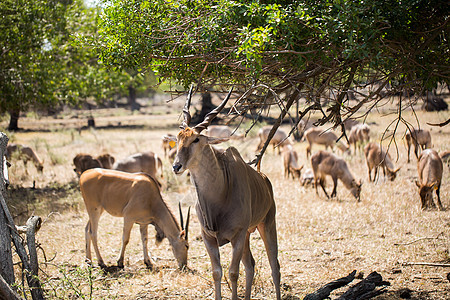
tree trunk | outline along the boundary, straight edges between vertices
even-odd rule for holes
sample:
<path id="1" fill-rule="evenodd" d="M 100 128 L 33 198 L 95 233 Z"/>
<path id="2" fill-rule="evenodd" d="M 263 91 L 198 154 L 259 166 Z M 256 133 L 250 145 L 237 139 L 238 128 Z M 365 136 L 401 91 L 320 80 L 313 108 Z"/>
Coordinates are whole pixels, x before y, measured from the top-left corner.
<path id="1" fill-rule="evenodd" d="M 128 100 L 129 100 L 129 104 L 131 108 L 132 111 L 141 109 L 140 108 L 140 106 L 136 101 L 136 89 L 131 85 L 128 86 L 129 95 Z"/>
<path id="2" fill-rule="evenodd" d="M 201 102 L 202 106 L 200 111 L 195 112 L 191 122 L 195 124 L 202 122 L 207 114 L 216 107 L 213 105 L 212 100 L 211 93 L 207 92 L 202 94 Z M 219 120 L 219 118 L 215 118 L 212 122 Z"/>
<path id="3" fill-rule="evenodd" d="M 15 110 L 9 111 L 10 115 L 10 122 L 8 128 L 9 131 L 16 131 L 19 129 L 18 124 L 18 122 L 20 114 L 20 110 L 16 109 L 18 110 Z"/>

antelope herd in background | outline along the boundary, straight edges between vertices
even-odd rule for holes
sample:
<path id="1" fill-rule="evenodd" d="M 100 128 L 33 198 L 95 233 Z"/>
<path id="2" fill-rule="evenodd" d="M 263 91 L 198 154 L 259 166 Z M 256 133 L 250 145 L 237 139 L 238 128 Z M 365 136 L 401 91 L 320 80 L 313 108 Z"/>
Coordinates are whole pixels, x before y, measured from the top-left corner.
<path id="1" fill-rule="evenodd" d="M 212 146 L 233 139 L 244 139 L 243 135 L 235 134 L 229 126 L 210 124 L 224 107 L 232 94 L 232 90 L 217 108 L 210 112 L 201 123 L 193 127 L 188 127 L 191 119 L 189 109 L 192 93 L 192 88 L 183 109 L 184 120 L 177 135 L 171 134 L 164 135 L 161 141 L 165 159 L 173 160 L 172 169 L 177 176 L 188 170 L 197 193 L 196 213 L 201 226 L 202 237 L 211 261 L 216 299 L 221 299 L 221 285 L 222 271 L 218 247 L 231 242 L 232 256 L 229 271 L 233 299 L 237 299 L 237 282 L 239 274 L 239 265 L 242 260 L 245 270 L 245 299 L 250 299 L 255 263 L 250 248 L 250 234 L 257 229 L 264 243 L 269 260 L 277 299 L 281 299 L 276 222 L 275 222 L 276 208 L 271 182 L 266 175 L 249 166 L 234 147 L 222 150 Z M 94 247 L 98 263 L 102 268 L 106 267 L 98 249 L 97 238 L 98 222 L 103 210 L 114 216 L 124 217 L 123 239 L 117 267 L 123 268 L 124 254 L 133 224 L 139 224 L 144 254 L 144 262 L 150 268 L 154 267 L 148 252 L 147 224 L 155 225 L 157 243 L 167 236 L 172 248 L 173 253 L 181 269 L 187 266 L 189 214 L 185 227 L 180 207 L 180 225 L 161 196 L 161 180 L 163 176 L 163 159 L 153 152 L 148 151 L 131 155 L 118 160 L 107 152 L 96 156 L 81 152 L 73 158 L 74 170 L 79 178 L 81 191 L 89 217 L 85 230 L 86 244 L 86 260 L 92 264 L 91 243 Z M 396 168 L 387 148 L 376 142 L 370 142 L 370 125 L 350 119 L 343 122 L 348 136 L 348 143 L 329 128 L 316 126 L 317 121 L 307 119 L 299 121 L 298 132 L 307 143 L 306 152 L 311 168 L 305 168 L 307 163 L 301 161 L 295 147 L 295 142 L 279 127 L 270 143 L 281 157 L 282 172 L 287 180 L 290 176 L 303 187 L 314 186 L 317 196 L 319 184 L 327 198 L 336 197 L 339 179 L 359 203 L 363 181 L 354 177 L 344 158 L 357 154 L 363 150 L 368 172 L 369 182 L 375 182 L 380 167 L 387 180 L 394 181 L 401 167 Z M 431 135 L 428 130 L 408 128 L 405 137 L 408 164 L 410 160 L 410 150 L 413 145 L 417 161 L 418 178 L 415 182 L 419 189 L 422 209 L 435 208 L 432 190 L 436 191 L 438 209 L 443 209 L 440 197 L 440 189 L 445 163 L 450 171 L 450 151 L 444 151 L 439 154 L 431 148 Z M 25 165 L 31 160 L 39 172 L 43 172 L 43 162 L 31 147 L 11 143 L 7 148 L 6 155 L 9 160 L 16 158 L 23 161 Z M 258 145 L 256 151 L 261 151 L 273 126 L 263 126 L 258 132 Z M 327 175 L 333 179 L 333 190 L 329 196 L 325 186 Z M 324 145 L 325 149 L 312 153 L 312 144 Z M 341 150 L 342 156 L 329 152 L 328 148 Z M 350 148 L 353 144 L 353 155 Z"/>

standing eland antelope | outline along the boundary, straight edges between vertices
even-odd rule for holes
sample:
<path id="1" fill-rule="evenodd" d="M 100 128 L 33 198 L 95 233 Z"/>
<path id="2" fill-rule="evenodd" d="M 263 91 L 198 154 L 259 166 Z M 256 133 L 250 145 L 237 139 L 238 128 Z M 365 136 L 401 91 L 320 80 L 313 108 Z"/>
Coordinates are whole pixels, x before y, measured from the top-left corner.
<path id="1" fill-rule="evenodd" d="M 397 173 L 400 169 L 400 167 L 396 169 L 392 161 L 390 154 L 383 149 L 375 143 L 368 143 L 364 148 L 364 152 L 368 169 L 369 181 L 372 181 L 371 174 L 374 168 L 374 176 L 373 181 L 375 181 L 378 173 L 378 168 L 381 167 L 383 171 L 385 178 L 387 174 L 387 176 L 390 181 L 394 181 L 396 177 Z"/>
<path id="2" fill-rule="evenodd" d="M 142 173 L 129 173 L 115 170 L 95 168 L 87 170 L 80 175 L 80 187 L 89 218 L 85 229 L 86 247 L 86 259 L 87 263 L 92 263 L 91 250 L 91 241 L 94 247 L 99 266 L 106 269 L 106 266 L 100 254 L 97 241 L 98 222 L 104 210 L 116 217 L 123 217 L 124 221 L 122 246 L 119 258 L 117 263 L 119 268 L 123 268 L 125 249 L 129 241 L 131 230 L 135 223 L 139 224 L 144 255 L 144 262 L 148 268 L 152 268 L 153 264 L 148 253 L 148 224 L 154 224 L 157 231 L 157 243 L 167 236 L 172 248 L 173 254 L 177 260 L 179 268 L 183 269 L 187 264 L 189 212 L 185 228 L 181 228 L 165 202 L 161 196 L 158 182 L 148 174 Z M 180 221 L 183 222 L 180 208 Z"/>
<path id="3" fill-rule="evenodd" d="M 189 109 L 192 93 L 192 87 L 183 110 L 184 120 L 180 126 L 181 130 L 177 136 L 177 153 L 173 166 L 174 174 L 182 174 L 185 170 L 190 170 L 191 180 L 196 187 L 198 199 L 196 206 L 196 211 L 201 227 L 201 234 L 211 261 L 215 290 L 215 299 L 221 299 L 221 289 L 222 267 L 220 261 L 219 247 L 231 242 L 232 250 L 232 257 L 229 269 L 229 278 L 231 282 L 233 300 L 238 299 L 237 286 L 240 261 L 244 264 L 246 276 L 245 299 L 250 299 L 255 263 L 250 248 L 250 234 L 258 229 L 261 237 L 264 242 L 272 272 L 272 276 L 277 299 L 281 299 L 280 286 L 280 266 L 277 258 L 278 254 L 277 234 L 275 217 L 276 210 L 271 183 L 265 175 L 255 170 L 244 161 L 238 151 L 233 147 L 223 150 L 216 149 L 212 145 L 229 140 L 225 138 L 209 137 L 201 134 L 224 107 L 231 95 L 232 90 L 218 107 L 206 115 L 204 121 L 194 127 L 188 127 L 191 119 Z"/>

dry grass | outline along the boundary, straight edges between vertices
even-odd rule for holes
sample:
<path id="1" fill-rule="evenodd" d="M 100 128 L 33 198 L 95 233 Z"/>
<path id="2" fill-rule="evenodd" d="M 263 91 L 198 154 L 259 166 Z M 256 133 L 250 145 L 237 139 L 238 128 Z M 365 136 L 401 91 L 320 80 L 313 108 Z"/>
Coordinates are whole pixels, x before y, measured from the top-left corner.
<path id="1" fill-rule="evenodd" d="M 406 150 L 401 139 L 406 127 L 401 123 L 397 135 L 399 156 L 396 165 L 403 166 L 395 182 L 386 181 L 382 176 L 376 184 L 368 182 L 366 165 L 362 154 L 345 157 L 354 175 L 364 181 L 361 202 L 357 203 L 340 182 L 337 199 L 327 200 L 322 192 L 317 196 L 314 189 L 301 187 L 297 181 L 283 179 L 280 158 L 269 149 L 261 168 L 272 180 L 277 206 L 277 221 L 279 240 L 279 258 L 281 266 L 284 299 L 301 299 L 327 282 L 346 275 L 355 269 L 367 275 L 375 270 L 392 284 L 380 299 L 398 299 L 400 289 L 409 288 L 414 299 L 448 299 L 450 288 L 446 275 L 450 270 L 438 267 L 406 266 L 408 262 L 450 263 L 450 206 L 449 169 L 445 167 L 441 195 L 445 211 L 421 211 L 417 189 L 414 183 L 417 173 L 415 162 L 406 163 Z M 33 145 L 44 160 L 44 173 L 41 177 L 30 164 L 28 177 L 21 163 L 16 162 L 9 171 L 13 187 L 10 191 L 10 208 L 18 223 L 23 223 L 32 212 L 46 219 L 36 238 L 44 251 L 40 252 L 41 275 L 50 298 L 55 299 L 212 299 L 214 295 L 209 259 L 200 236 L 200 227 L 195 215 L 191 218 L 189 264 L 192 272 L 184 273 L 178 271 L 168 242 L 164 241 L 158 248 L 150 244 L 151 255 L 157 260 L 158 271 L 149 271 L 144 267 L 138 227 L 134 228 L 125 259 L 125 269 L 113 274 L 103 274 L 98 268 L 90 269 L 84 263 L 84 227 L 88 219 L 73 170 L 72 159 L 77 153 L 85 152 L 97 155 L 107 151 L 119 159 L 139 151 L 151 150 L 161 155 L 160 137 L 168 132 L 176 132 L 177 114 L 160 115 L 99 117 L 95 121 L 102 126 L 118 124 L 122 118 L 128 120 L 129 129 L 109 128 L 79 131 L 72 129 L 16 133 L 11 137 L 15 142 Z M 274 297 L 270 270 L 262 242 L 256 232 L 252 237 L 252 251 L 256 261 L 257 269 L 252 293 L 253 299 L 269 299 Z M 99 242 L 102 254 L 107 264 L 115 264 L 121 244 L 122 220 L 105 214 L 100 221 Z M 165 177 L 167 188 L 162 195 L 173 209 L 181 201 L 185 210 L 195 203 L 195 192 L 186 177 L 175 177 L 170 171 L 170 163 L 165 161 Z M 379 141 L 382 133 L 395 116 L 380 114 L 369 115 L 372 140 Z M 434 148 L 438 150 L 448 149 L 450 144 L 450 126 L 440 128 L 431 128 Z M 251 158 L 257 143 L 255 139 L 227 143 L 237 147 L 247 159 Z M 422 113 L 418 115 L 421 124 L 446 120 L 448 114 Z M 226 245 L 220 251 L 225 271 L 230 261 L 230 246 Z M 295 145 L 304 164 L 309 168 L 310 164 L 306 159 L 306 144 L 302 142 Z M 33 120 L 33 127 L 48 126 L 49 119 Z M 224 277 L 223 295 L 226 300 L 232 295 Z M 240 293 L 243 294 L 244 272 L 241 267 Z M 413 113 L 407 111 L 404 117 L 415 124 Z M 21 120 L 21 126 L 27 127 L 27 120 Z M 137 118 L 142 126 L 133 126 Z M 396 159 L 395 150 L 391 149 L 391 156 Z M 314 145 L 313 151 L 322 148 Z"/>

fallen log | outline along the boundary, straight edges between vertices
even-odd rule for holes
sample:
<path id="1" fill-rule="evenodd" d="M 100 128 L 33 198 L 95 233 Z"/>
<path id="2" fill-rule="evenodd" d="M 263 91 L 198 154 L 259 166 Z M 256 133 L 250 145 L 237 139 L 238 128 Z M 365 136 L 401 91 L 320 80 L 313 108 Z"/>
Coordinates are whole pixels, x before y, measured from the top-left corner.
<path id="1" fill-rule="evenodd" d="M 391 284 L 387 281 L 383 281 L 382 276 L 376 272 L 371 272 L 366 278 L 362 280 L 358 283 L 353 286 L 349 287 L 347 291 L 337 298 L 336 300 L 356 300 L 369 299 L 381 294 L 387 290 L 385 288 L 375 289 L 380 286 L 387 286 Z M 346 276 L 333 281 L 327 284 L 320 288 L 316 292 L 306 295 L 303 300 L 319 300 L 328 299 L 331 292 L 348 284 L 352 282 L 355 278 L 356 270 L 353 271 L 353 272 Z"/>
<path id="2" fill-rule="evenodd" d="M 348 284 L 354 280 L 356 272 L 356 270 L 355 270 L 346 276 L 333 281 L 327 284 L 319 289 L 315 292 L 307 295 L 304 298 L 304 300 L 318 300 L 327 299 L 332 291 Z"/>

